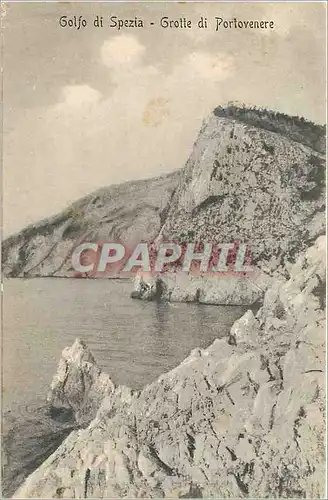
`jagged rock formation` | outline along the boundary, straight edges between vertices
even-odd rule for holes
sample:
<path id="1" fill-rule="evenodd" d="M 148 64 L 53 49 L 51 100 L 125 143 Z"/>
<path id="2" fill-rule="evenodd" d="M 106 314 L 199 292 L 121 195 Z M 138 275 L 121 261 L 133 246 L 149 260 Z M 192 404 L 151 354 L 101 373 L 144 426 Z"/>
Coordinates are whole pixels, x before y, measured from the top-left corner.
<path id="1" fill-rule="evenodd" d="M 56 375 L 53 379 L 48 397 L 48 403 L 54 408 L 65 408 L 72 411 L 75 416 L 77 422 L 81 424 L 88 422 L 95 416 L 102 400 L 114 391 L 114 385 L 107 374 L 103 373 L 97 365 L 94 358 L 83 341 L 77 339 L 71 348 L 64 349 L 58 367 Z"/>
<path id="2" fill-rule="evenodd" d="M 183 498 L 201 497 L 230 498 L 324 498 L 325 468 L 325 313 L 325 237 L 322 236 L 286 270 L 287 278 L 276 279 L 265 295 L 263 305 L 255 316 L 250 310 L 234 324 L 227 339 L 216 340 L 207 350 L 196 349 L 179 366 L 139 392 L 133 392 L 123 387 L 117 387 L 104 398 L 95 417 L 87 428 L 72 433 L 51 457 L 26 480 L 13 498 L 116 498 L 120 497 Z M 76 343 L 65 355 L 65 364 L 69 357 L 78 364 L 70 369 L 74 380 L 82 367 L 82 359 L 87 359 L 87 364 L 94 364 L 82 344 Z M 72 385 L 60 385 L 60 400 L 83 401 L 90 393 L 79 386 L 80 395 L 71 395 Z M 58 402 L 57 381 L 53 387 Z M 87 373 L 100 374 L 88 367 Z M 93 375 L 93 387 L 98 378 Z M 55 380 L 64 380 L 60 374 Z"/>
<path id="3" fill-rule="evenodd" d="M 72 276 L 76 274 L 72 268 L 70 259 L 73 248 L 83 241 L 107 242 L 112 241 L 121 241 L 128 245 L 144 240 L 153 239 L 158 233 L 165 217 L 165 210 L 172 193 L 176 186 L 179 173 L 175 172 L 171 174 L 157 178 L 130 182 L 101 189 L 74 203 L 63 212 L 38 224 L 29 226 L 18 234 L 11 237 L 3 242 L 2 252 L 3 270 L 4 274 L 9 277 L 58 276 Z"/>
<path id="4" fill-rule="evenodd" d="M 254 262 L 262 271 L 271 274 L 283 270 L 284 261 L 293 259 L 325 230 L 325 193 L 324 186 L 325 172 L 324 159 L 325 128 L 298 118 L 268 111 L 229 106 L 225 108 L 216 108 L 204 123 L 187 164 L 181 171 L 155 179 L 127 183 L 100 190 L 74 204 L 58 216 L 26 229 L 5 241 L 3 247 L 3 270 L 7 276 L 71 276 L 70 256 L 73 247 L 83 240 L 100 242 L 112 240 L 133 241 L 171 239 L 182 241 L 210 241 L 220 243 L 229 243 L 238 240 L 251 244 Z"/>

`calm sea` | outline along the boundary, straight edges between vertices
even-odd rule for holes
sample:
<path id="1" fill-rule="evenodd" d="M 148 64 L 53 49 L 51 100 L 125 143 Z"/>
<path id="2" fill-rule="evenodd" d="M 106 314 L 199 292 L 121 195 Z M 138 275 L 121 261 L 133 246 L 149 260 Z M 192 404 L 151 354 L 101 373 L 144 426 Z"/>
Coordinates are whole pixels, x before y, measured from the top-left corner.
<path id="1" fill-rule="evenodd" d="M 45 399 L 62 350 L 73 343 L 77 336 L 86 341 L 101 368 L 109 373 L 115 383 L 140 388 L 182 361 L 194 347 L 207 347 L 216 338 L 226 335 L 232 323 L 244 312 L 244 308 L 209 306 L 194 304 L 160 304 L 130 299 L 132 283 L 128 281 L 56 279 L 12 280 L 5 281 L 3 300 L 3 362 L 2 399 L 3 415 L 2 430 L 3 496 L 10 497 L 28 475 L 40 465 L 60 444 L 76 425 L 71 419 L 55 421 L 49 412 Z"/>
<path id="2" fill-rule="evenodd" d="M 231 325 L 244 311 L 242 307 L 220 306 L 209 306 L 194 304 L 160 304 L 130 299 L 132 283 L 128 281 L 37 278 L 28 280 L 13 279 L 4 281 L 3 310 L 3 409 L 14 412 L 17 406 L 33 404 L 46 396 L 62 350 L 73 343 L 77 336 L 86 341 L 101 368 L 108 372 L 115 383 L 122 383 L 134 388 L 139 388 L 155 379 L 164 372 L 176 366 L 195 347 L 206 347 L 216 338 L 226 335 Z"/>

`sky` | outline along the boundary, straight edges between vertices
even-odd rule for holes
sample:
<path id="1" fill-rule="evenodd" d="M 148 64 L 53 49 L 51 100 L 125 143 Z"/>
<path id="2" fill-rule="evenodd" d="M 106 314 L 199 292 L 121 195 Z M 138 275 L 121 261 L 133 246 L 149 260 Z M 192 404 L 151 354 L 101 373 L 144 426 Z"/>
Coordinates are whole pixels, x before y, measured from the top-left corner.
<path id="1" fill-rule="evenodd" d="M 318 123 L 325 123 L 325 3 L 151 3 L 63 3 L 6 3 L 3 9 L 3 74 L 4 78 L 3 137 L 3 215 L 4 235 L 12 234 L 27 225 L 63 210 L 68 204 L 100 187 L 129 180 L 155 176 L 181 168 L 189 156 L 203 121 L 216 106 L 232 101 L 266 107 L 294 115 L 299 115 Z M 235 17 L 239 20 L 274 20 L 274 30 L 224 29 L 215 32 L 215 16 L 228 20 Z M 146 27 L 117 29 L 108 27 L 107 18 L 114 16 L 126 19 L 143 18 Z M 175 20 L 185 16 L 193 22 L 193 29 L 160 28 L 158 24 L 163 15 Z M 87 27 L 79 30 L 59 25 L 60 16 L 81 16 L 88 21 Z M 92 22 L 96 15 L 103 16 L 106 26 L 94 29 Z M 197 21 L 205 15 L 211 26 L 206 30 L 197 28 Z"/>

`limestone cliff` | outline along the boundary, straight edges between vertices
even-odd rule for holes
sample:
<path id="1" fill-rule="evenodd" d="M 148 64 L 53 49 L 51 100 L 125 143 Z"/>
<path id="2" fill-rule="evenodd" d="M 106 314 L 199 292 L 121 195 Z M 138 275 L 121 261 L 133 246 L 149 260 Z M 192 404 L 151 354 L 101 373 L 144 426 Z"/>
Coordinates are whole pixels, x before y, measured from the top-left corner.
<path id="1" fill-rule="evenodd" d="M 53 385 L 54 405 L 68 404 L 79 414 L 80 408 L 76 401 L 83 402 L 82 408 L 90 408 L 89 419 L 93 418 L 88 427 L 72 433 L 57 450 L 30 476 L 16 493 L 14 498 L 164 498 L 278 498 L 324 498 L 325 464 L 325 239 L 323 235 L 286 270 L 286 276 L 276 280 L 266 292 L 263 305 L 255 316 L 250 310 L 232 326 L 230 334 L 226 339 L 217 340 L 206 350 L 195 349 L 179 366 L 139 392 L 134 392 L 124 387 L 114 387 L 106 377 L 106 382 L 83 344 L 76 342 L 71 350 L 66 351 Z M 94 418 L 96 387 L 106 386 L 108 390 Z M 85 370 L 90 375 L 87 386 L 69 382 L 84 379 Z"/>
<path id="2" fill-rule="evenodd" d="M 79 201 L 57 216 L 30 227 L 5 241 L 3 245 L 3 270 L 7 276 L 71 276 L 70 256 L 72 248 L 82 240 L 95 241 L 121 240 L 134 242 L 144 240 L 176 239 L 180 241 L 206 241 L 229 243 L 239 240 L 250 244 L 255 264 L 262 271 L 269 274 L 283 271 L 284 261 L 293 259 L 322 233 L 325 227 L 325 170 L 324 159 L 325 128 L 302 119 L 268 111 L 229 106 L 216 109 L 204 123 L 185 167 L 180 171 L 155 179 L 127 183 L 102 189 Z"/>
<path id="3" fill-rule="evenodd" d="M 239 115 L 230 117 L 214 111 L 204 123 L 187 164 L 181 175 L 178 186 L 171 201 L 169 211 L 161 231 L 164 240 L 169 239 L 230 243 L 237 239 L 251 245 L 253 261 L 257 266 L 272 271 L 282 266 L 285 260 L 291 260 L 314 239 L 325 231 L 325 157 L 312 148 L 294 140 L 279 129 L 272 131 L 261 127 L 261 114 L 255 126 L 240 119 Z"/>
<path id="4" fill-rule="evenodd" d="M 321 143 L 323 130 L 318 127 L 313 137 L 308 123 L 300 120 L 294 122 L 290 117 L 281 116 L 276 119 L 269 113 L 236 108 L 228 109 L 218 108 L 204 123 L 170 203 L 166 218 L 157 241 L 194 241 L 218 243 L 231 243 L 237 240 L 247 243 L 251 251 L 254 272 L 249 276 L 219 275 L 213 278 L 206 276 L 196 277 L 174 272 L 163 273 L 157 280 L 139 276 L 134 285 L 133 297 L 151 300 L 158 298 L 159 281 L 163 292 L 160 298 L 170 301 L 195 301 L 208 304 L 238 304 L 250 305 L 260 300 L 271 281 L 270 277 L 281 277 L 285 272 L 285 262 L 294 261 L 298 254 L 325 231 L 325 162 Z"/>

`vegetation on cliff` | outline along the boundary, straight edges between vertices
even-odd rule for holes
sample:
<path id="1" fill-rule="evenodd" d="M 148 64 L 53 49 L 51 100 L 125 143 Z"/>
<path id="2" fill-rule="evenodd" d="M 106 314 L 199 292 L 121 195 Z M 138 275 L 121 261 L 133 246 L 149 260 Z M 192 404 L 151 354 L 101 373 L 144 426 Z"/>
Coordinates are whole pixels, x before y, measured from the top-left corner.
<path id="1" fill-rule="evenodd" d="M 326 127 L 307 120 L 302 117 L 296 116 L 291 116 L 287 114 L 253 106 L 239 105 L 231 103 L 224 107 L 219 106 L 214 109 L 214 115 L 220 117 L 234 119 L 250 125 L 283 135 L 297 142 L 299 142 L 311 148 L 320 153 L 325 154 L 326 138 Z"/>

